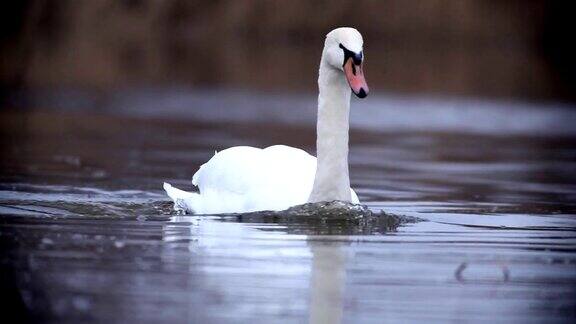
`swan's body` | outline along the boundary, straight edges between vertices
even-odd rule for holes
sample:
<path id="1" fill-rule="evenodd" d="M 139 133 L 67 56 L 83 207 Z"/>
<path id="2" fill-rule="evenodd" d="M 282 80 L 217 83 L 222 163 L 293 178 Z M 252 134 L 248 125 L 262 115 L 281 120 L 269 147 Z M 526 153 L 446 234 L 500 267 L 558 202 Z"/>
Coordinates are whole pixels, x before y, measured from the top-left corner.
<path id="1" fill-rule="evenodd" d="M 306 203 L 312 190 L 316 168 L 316 158 L 302 150 L 284 145 L 276 145 L 263 149 L 245 146 L 232 147 L 217 153 L 194 174 L 192 182 L 199 190 L 201 194 L 184 192 L 167 184 L 164 187 L 171 198 L 178 200 L 179 207 L 199 214 L 245 212 L 263 210 L 283 210 L 296 205 Z M 353 203 L 358 203 L 358 199 L 355 193 L 350 189 Z"/>
<path id="2" fill-rule="evenodd" d="M 195 173 L 191 182 L 199 188 L 199 193 L 185 192 L 165 183 L 164 188 L 175 203 L 175 207 L 202 214 L 215 213 L 249 212 L 263 210 L 283 210 L 296 205 L 313 202 L 339 200 L 359 204 L 358 196 L 350 187 L 348 168 L 348 140 L 350 97 L 350 87 L 358 97 L 365 97 L 368 91 L 363 75 L 362 66 L 362 36 L 353 28 L 337 28 L 327 35 L 320 65 L 318 82 L 319 87 L 317 134 L 317 151 L 318 159 L 302 150 L 282 145 L 273 146 L 263 149 L 245 146 L 233 147 L 217 153 Z"/>

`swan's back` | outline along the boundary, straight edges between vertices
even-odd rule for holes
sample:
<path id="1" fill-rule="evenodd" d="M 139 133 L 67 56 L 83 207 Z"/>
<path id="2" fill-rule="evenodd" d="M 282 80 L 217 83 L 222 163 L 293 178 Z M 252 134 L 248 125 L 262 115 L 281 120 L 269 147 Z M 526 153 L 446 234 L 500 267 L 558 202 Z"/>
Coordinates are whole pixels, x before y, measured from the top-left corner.
<path id="1" fill-rule="evenodd" d="M 312 189 L 316 167 L 316 158 L 300 149 L 282 145 L 276 145 L 263 149 L 245 146 L 232 147 L 217 153 L 196 172 L 191 182 L 199 188 L 201 199 L 201 205 L 196 208 L 195 212 L 202 213 L 212 213 L 243 212 L 261 210 L 282 210 L 298 204 L 306 203 Z"/>

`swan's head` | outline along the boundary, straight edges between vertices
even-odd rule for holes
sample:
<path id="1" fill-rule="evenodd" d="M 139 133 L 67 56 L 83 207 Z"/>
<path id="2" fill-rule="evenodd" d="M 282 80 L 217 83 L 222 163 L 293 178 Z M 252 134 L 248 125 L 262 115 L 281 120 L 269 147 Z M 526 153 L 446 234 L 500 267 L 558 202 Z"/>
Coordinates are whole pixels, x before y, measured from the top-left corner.
<path id="1" fill-rule="evenodd" d="M 368 95 L 369 89 L 363 74 L 363 64 L 364 60 L 363 47 L 363 40 L 362 36 L 356 29 L 347 27 L 342 27 L 333 30 L 327 34 L 324 49 L 324 57 L 329 65 L 343 72 L 354 94 L 360 98 L 364 98 Z"/>

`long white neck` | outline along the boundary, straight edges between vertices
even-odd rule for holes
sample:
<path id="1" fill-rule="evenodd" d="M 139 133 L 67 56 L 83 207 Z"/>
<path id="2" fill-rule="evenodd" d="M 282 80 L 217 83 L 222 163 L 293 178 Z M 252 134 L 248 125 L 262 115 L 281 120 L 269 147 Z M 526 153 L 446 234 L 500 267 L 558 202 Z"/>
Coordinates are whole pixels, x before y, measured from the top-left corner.
<path id="1" fill-rule="evenodd" d="M 348 159 L 348 143 L 350 99 L 351 91 L 342 71 L 335 69 L 326 63 L 323 55 L 320 65 L 318 82 L 319 88 L 317 130 L 317 166 L 313 188 L 308 202 L 332 201 L 337 200 L 351 202 Z"/>

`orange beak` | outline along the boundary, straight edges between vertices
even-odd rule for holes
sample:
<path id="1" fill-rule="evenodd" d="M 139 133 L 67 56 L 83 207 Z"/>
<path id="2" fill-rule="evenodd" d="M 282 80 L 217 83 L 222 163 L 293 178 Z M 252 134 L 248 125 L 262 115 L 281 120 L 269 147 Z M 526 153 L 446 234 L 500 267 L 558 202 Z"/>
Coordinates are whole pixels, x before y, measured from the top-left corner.
<path id="1" fill-rule="evenodd" d="M 347 80 L 351 89 L 357 97 L 361 98 L 365 98 L 369 93 L 369 89 L 363 74 L 363 61 L 358 65 L 355 64 L 353 59 L 351 57 L 347 59 L 344 65 L 344 72 Z"/>

